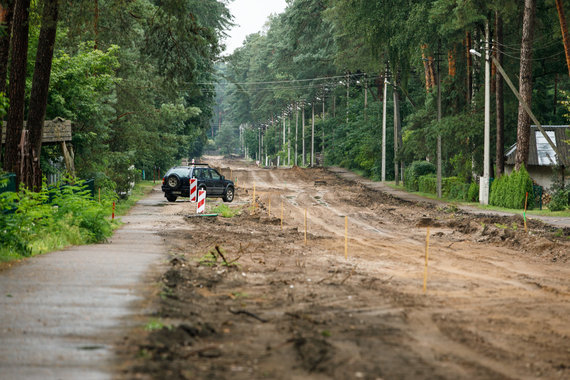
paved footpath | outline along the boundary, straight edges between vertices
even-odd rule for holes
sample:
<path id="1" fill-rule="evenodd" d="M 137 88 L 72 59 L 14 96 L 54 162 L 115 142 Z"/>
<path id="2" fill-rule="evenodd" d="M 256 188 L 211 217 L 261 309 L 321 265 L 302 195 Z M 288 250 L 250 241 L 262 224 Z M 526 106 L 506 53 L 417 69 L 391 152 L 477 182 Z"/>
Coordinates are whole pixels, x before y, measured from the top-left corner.
<path id="1" fill-rule="evenodd" d="M 128 216 L 122 217 L 124 224 L 106 244 L 80 246 L 32 258 L 0 272 L 0 379 L 110 379 L 115 365 L 113 350 L 113 345 L 126 335 L 129 329 L 142 320 L 136 317 L 144 313 L 144 295 L 153 288 L 165 251 L 157 232 L 160 221 L 159 207 L 165 202 L 161 192 L 154 191 L 151 195 L 138 203 Z"/>
<path id="2" fill-rule="evenodd" d="M 397 198 L 413 202 L 420 202 L 429 203 L 446 206 L 449 202 L 423 197 L 414 193 L 409 193 L 405 191 L 393 188 L 381 182 L 375 182 L 360 176 L 343 168 L 337 167 L 329 167 L 326 169 L 342 178 L 359 183 L 368 188 L 388 193 Z M 566 217 L 558 217 L 533 215 L 526 218 L 531 219 L 535 219 L 540 220 L 547 224 L 560 228 L 570 228 L 570 218 Z M 512 212 L 506 212 L 480 209 L 476 207 L 467 205 L 459 205 L 458 208 L 468 213 L 475 214 L 507 216 L 518 215 L 522 215 L 522 211 L 518 213 Z"/>

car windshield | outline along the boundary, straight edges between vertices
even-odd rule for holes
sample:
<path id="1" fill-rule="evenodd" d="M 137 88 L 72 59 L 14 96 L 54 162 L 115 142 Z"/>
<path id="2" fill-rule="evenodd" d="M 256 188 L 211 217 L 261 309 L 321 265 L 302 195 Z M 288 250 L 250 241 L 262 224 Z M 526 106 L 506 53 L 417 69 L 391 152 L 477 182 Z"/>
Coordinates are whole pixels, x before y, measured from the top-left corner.
<path id="1" fill-rule="evenodd" d="M 186 168 L 173 168 L 171 169 L 170 169 L 167 175 L 174 174 L 176 174 L 180 176 L 184 176 L 187 175 L 188 171 L 188 169 Z"/>

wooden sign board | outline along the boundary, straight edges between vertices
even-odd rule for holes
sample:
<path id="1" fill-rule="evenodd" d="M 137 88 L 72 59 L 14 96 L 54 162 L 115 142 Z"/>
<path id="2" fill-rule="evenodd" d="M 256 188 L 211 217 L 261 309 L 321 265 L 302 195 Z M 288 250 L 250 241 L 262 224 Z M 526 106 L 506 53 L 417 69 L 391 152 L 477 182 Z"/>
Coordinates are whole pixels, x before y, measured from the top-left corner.
<path id="1" fill-rule="evenodd" d="M 72 139 L 72 134 L 71 121 L 59 118 L 55 118 L 57 119 L 46 121 L 44 123 L 42 143 L 47 144 L 59 143 L 73 140 Z M 6 143 L 5 142 L 6 136 L 6 122 L 3 122 L 2 127 L 2 144 Z M 27 124 L 25 121 L 24 128 L 26 128 Z"/>

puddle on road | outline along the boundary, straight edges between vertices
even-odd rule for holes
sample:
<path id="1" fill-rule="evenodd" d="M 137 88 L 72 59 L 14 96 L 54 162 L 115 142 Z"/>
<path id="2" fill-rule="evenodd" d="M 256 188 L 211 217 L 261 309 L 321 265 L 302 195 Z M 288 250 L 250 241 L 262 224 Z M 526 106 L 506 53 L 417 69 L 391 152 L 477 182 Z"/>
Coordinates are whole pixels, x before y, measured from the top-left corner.
<path id="1" fill-rule="evenodd" d="M 81 346 L 77 347 L 78 350 L 91 351 L 97 350 L 106 349 L 106 347 L 102 345 L 88 345 L 86 346 Z"/>

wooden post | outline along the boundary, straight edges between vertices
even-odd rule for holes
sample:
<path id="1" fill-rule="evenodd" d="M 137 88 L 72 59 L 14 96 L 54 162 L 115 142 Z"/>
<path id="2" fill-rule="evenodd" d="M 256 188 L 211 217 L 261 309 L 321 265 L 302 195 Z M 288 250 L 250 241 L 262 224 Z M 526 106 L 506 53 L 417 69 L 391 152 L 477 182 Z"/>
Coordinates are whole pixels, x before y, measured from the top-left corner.
<path id="1" fill-rule="evenodd" d="M 424 273 L 423 290 L 424 294 L 427 290 L 427 279 L 428 269 L 429 249 L 429 225 L 427 228 L 426 238 L 425 249 L 425 260 Z"/>
<path id="2" fill-rule="evenodd" d="M 307 242 L 307 209 L 305 209 L 305 214 L 304 221 L 305 227 L 304 238 L 304 242 L 306 246 Z"/>
<path id="3" fill-rule="evenodd" d="M 348 218 L 349 217 L 345 216 L 345 259 L 347 259 L 348 253 Z"/>

